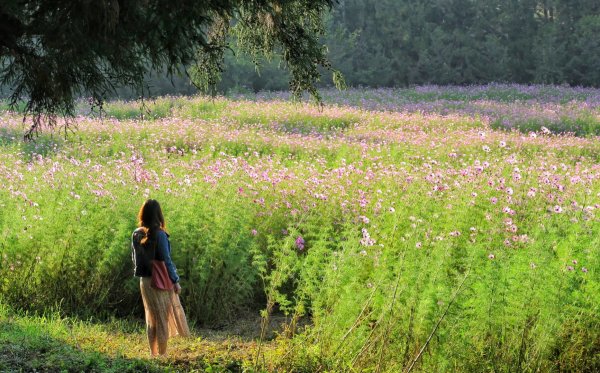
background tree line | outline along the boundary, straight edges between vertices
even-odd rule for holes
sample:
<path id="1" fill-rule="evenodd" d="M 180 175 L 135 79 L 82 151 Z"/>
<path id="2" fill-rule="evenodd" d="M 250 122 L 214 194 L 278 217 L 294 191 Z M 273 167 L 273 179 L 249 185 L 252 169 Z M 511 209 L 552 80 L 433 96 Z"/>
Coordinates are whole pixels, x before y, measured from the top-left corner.
<path id="1" fill-rule="evenodd" d="M 425 84 L 477 84 L 491 82 L 537 83 L 600 86 L 600 1 L 596 0 L 340 0 L 331 13 L 326 14 L 326 34 L 322 41 L 327 46 L 332 66 L 342 72 L 348 86 L 386 87 Z M 290 79 L 288 71 L 279 68 L 282 63 L 275 53 L 271 60 L 246 55 L 233 44 L 233 48 L 225 52 L 224 72 L 217 86 L 219 92 L 224 93 L 288 89 Z M 166 77 L 166 73 L 157 72 L 146 76 L 147 95 L 190 94 L 197 91 L 187 76 Z M 124 98 L 133 98 L 140 93 L 127 88 L 118 88 L 115 95 Z M 332 82 L 330 75 L 324 74 L 320 86 L 331 86 Z M 258 72 L 254 62 L 259 64 Z"/>
<path id="2" fill-rule="evenodd" d="M 327 24 L 328 31 L 324 42 L 328 47 L 331 64 L 343 73 L 348 86 L 403 86 L 418 84 L 473 84 L 491 82 L 538 83 L 600 86 L 600 1 L 596 0 L 342 0 L 328 17 Z M 226 69 L 219 86 L 222 91 L 239 89 L 260 90 L 287 89 L 286 71 L 277 70 L 278 61 L 263 63 L 260 75 L 256 74 L 254 66 L 249 59 L 239 54 L 230 53 L 226 58 Z M 325 80 L 320 83 L 328 86 L 331 81 Z"/>

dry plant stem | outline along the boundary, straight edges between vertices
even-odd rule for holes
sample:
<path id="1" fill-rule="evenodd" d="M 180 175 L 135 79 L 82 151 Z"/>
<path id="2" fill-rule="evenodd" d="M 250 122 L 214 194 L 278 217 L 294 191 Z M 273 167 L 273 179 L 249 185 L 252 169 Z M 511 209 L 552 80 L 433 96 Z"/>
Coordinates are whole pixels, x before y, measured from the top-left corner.
<path id="1" fill-rule="evenodd" d="M 76 339 L 75 334 L 73 331 L 73 321 L 66 323 L 66 328 L 68 331 L 71 338 L 74 342 L 75 343 L 75 347 L 80 351 L 82 351 L 82 349 L 77 338 Z"/>
<path id="2" fill-rule="evenodd" d="M 383 338 L 382 344 L 381 346 L 377 364 L 376 371 L 378 373 L 381 371 L 381 364 L 383 356 L 383 352 L 388 339 L 390 327 L 391 327 L 391 322 L 393 315 L 395 302 L 397 298 L 397 292 L 400 281 L 400 275 L 401 271 L 398 271 L 396 282 L 394 288 L 393 298 L 391 304 L 390 304 L 388 321 L 385 328 Z"/>
<path id="3" fill-rule="evenodd" d="M 295 311 L 291 319 L 288 327 L 285 332 L 285 336 L 288 338 L 292 338 L 295 335 L 298 321 L 300 317 L 300 313 L 297 311 Z"/>
<path id="4" fill-rule="evenodd" d="M 261 333 L 260 338 L 258 344 L 255 362 L 255 368 L 258 369 L 259 367 L 259 362 L 262 350 L 262 346 L 266 333 L 267 328 L 270 320 L 270 316 L 274 303 L 273 299 L 269 296 L 267 303 L 266 311 L 265 315 L 262 319 L 261 324 Z"/>
<path id="5" fill-rule="evenodd" d="M 535 315 L 527 317 L 523 330 L 521 334 L 521 343 L 519 349 L 519 354 L 517 363 L 517 367 L 521 370 L 524 371 L 523 363 L 527 349 L 527 339 L 532 328 L 536 321 L 538 312 Z"/>
<path id="6" fill-rule="evenodd" d="M 378 328 L 373 328 L 370 333 L 366 339 L 367 342 L 362 346 L 360 351 L 355 355 L 350 364 L 353 367 L 356 363 L 359 358 L 365 353 L 370 346 L 374 344 L 378 341 L 378 337 L 376 337 L 372 339 L 372 337 L 377 329 Z M 381 319 L 380 318 L 377 322 L 378 325 Z M 380 317 L 383 318 L 383 316 Z"/>
<path id="7" fill-rule="evenodd" d="M 525 370 L 522 366 L 525 357 L 525 353 L 527 349 L 527 338 L 531 330 L 536 322 L 540 312 L 538 309 L 533 315 L 529 314 L 526 318 L 522 333 L 521 334 L 521 343 L 519 349 L 519 355 L 517 365 L 518 369 Z M 533 292 L 535 286 L 533 281 L 529 287 L 528 291 L 527 304 L 531 306 Z"/>
<path id="8" fill-rule="evenodd" d="M 416 363 L 420 358 L 423 353 L 437 330 L 440 324 L 445 317 L 448 311 L 456 299 L 458 295 L 461 291 L 464 284 L 470 273 L 470 269 L 469 269 L 454 294 L 444 312 L 438 320 L 432 331 L 427 339 L 425 343 L 420 350 L 407 369 L 406 372 L 407 373 L 411 372 L 414 367 Z"/>
<path id="9" fill-rule="evenodd" d="M 290 321 L 290 323 L 288 327 L 286 327 L 285 332 L 285 336 L 287 339 L 291 339 L 294 337 L 297 326 L 298 319 L 300 318 L 300 313 L 296 310 Z M 282 358 L 283 361 L 294 352 L 294 348 L 288 348 Z"/>
<path id="10" fill-rule="evenodd" d="M 415 306 L 413 305 L 410 310 L 409 323 L 407 333 L 407 339 L 403 355 L 402 363 L 403 367 L 404 365 L 407 361 L 409 358 L 409 348 L 412 338 L 412 333 L 414 317 Z"/>

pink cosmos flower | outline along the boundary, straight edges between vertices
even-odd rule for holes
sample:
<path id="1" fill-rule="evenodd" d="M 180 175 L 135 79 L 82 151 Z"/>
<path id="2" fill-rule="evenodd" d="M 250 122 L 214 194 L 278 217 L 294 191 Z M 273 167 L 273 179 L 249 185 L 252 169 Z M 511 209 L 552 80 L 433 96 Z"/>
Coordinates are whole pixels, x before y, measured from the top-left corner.
<path id="1" fill-rule="evenodd" d="M 488 255 L 489 260 L 490 259 L 491 260 L 495 259 L 495 255 L 491 253 Z"/>
<path id="2" fill-rule="evenodd" d="M 370 235 L 367 230 L 366 228 L 361 229 L 363 237 L 360 241 L 363 246 L 372 246 L 374 245 L 376 241 L 370 237 Z"/>
<path id="3" fill-rule="evenodd" d="M 303 250 L 305 246 L 305 242 L 302 236 L 298 236 L 295 241 L 296 246 L 298 250 L 302 251 Z"/>

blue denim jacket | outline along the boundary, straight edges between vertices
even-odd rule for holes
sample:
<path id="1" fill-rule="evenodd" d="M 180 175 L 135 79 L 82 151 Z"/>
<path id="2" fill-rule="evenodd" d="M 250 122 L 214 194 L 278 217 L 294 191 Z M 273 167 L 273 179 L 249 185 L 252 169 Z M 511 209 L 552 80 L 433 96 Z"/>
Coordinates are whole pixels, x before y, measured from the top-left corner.
<path id="1" fill-rule="evenodd" d="M 157 234 L 157 240 L 155 257 L 152 257 L 153 250 L 147 248 L 139 242 L 146 236 L 142 228 L 137 228 L 132 235 L 132 243 L 131 247 L 132 251 L 132 258 L 134 265 L 134 275 L 140 277 L 151 277 L 152 273 L 152 267 L 151 262 L 153 259 L 165 261 L 169 276 L 173 283 L 179 282 L 179 277 L 175 266 L 171 258 L 171 248 L 167 233 L 161 230 Z"/>

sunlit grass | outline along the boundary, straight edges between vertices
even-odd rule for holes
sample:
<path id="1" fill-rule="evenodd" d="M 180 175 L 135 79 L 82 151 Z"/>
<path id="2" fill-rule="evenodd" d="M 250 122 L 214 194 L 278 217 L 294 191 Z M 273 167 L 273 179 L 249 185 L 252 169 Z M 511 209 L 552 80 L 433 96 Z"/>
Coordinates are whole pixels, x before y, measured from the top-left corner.
<path id="1" fill-rule="evenodd" d="M 241 371 L 244 367 L 251 370 L 256 347 L 256 343 L 250 339 L 245 340 L 240 336 L 210 331 L 194 331 L 191 338 L 170 338 L 168 356 L 156 359 L 150 358 L 144 326 L 141 322 L 127 319 L 113 319 L 100 322 L 91 320 L 85 321 L 75 318 L 62 316 L 59 312 L 48 311 L 42 316 L 34 316 L 11 311 L 4 305 L 0 304 L 2 311 L 0 317 L 0 370 L 4 372 L 21 371 L 69 371 L 102 372 L 159 372 L 192 371 L 203 372 L 210 368 L 214 371 Z"/>
<path id="2" fill-rule="evenodd" d="M 77 131 L 66 137 L 44 133 L 33 144 L 21 141 L 22 116 L 4 113 L 0 130 L 0 250 L 0 294 L 14 311 L 8 336 L 20 333 L 15 323 L 43 324 L 53 340 L 72 347 L 60 353 L 71 356 L 77 343 L 84 344 L 100 364 L 128 364 L 145 357 L 138 282 L 132 276 L 129 244 L 137 210 L 145 197 L 157 198 L 163 206 L 173 246 L 173 256 L 183 280 L 182 300 L 190 320 L 199 327 L 229 325 L 243 314 L 262 315 L 264 321 L 283 316 L 287 325 L 276 340 L 265 342 L 258 332 L 245 341 L 229 336 L 221 340 L 173 341 L 173 356 L 167 365 L 197 369 L 214 362 L 282 371 L 400 371 L 412 366 L 421 371 L 478 370 L 483 366 L 504 371 L 583 371 L 597 366 L 600 290 L 599 272 L 600 144 L 594 130 L 597 90 L 518 86 L 478 87 L 419 87 L 403 90 L 358 90 L 325 94 L 326 106 L 273 98 L 157 98 L 154 117 L 127 113 L 138 103 L 107 103 L 115 115 L 77 117 Z M 60 309 L 60 316 L 52 316 L 55 327 L 25 313 L 46 315 L 49 309 Z M 433 101 L 405 99 L 410 92 L 439 97 Z M 116 316 L 135 320 L 114 325 Z M 203 338 L 210 329 L 195 329 Z M 92 318 L 108 324 L 78 321 Z M 589 126 L 580 133 L 568 129 Z M 505 115 L 507 123 L 493 122 Z"/>

